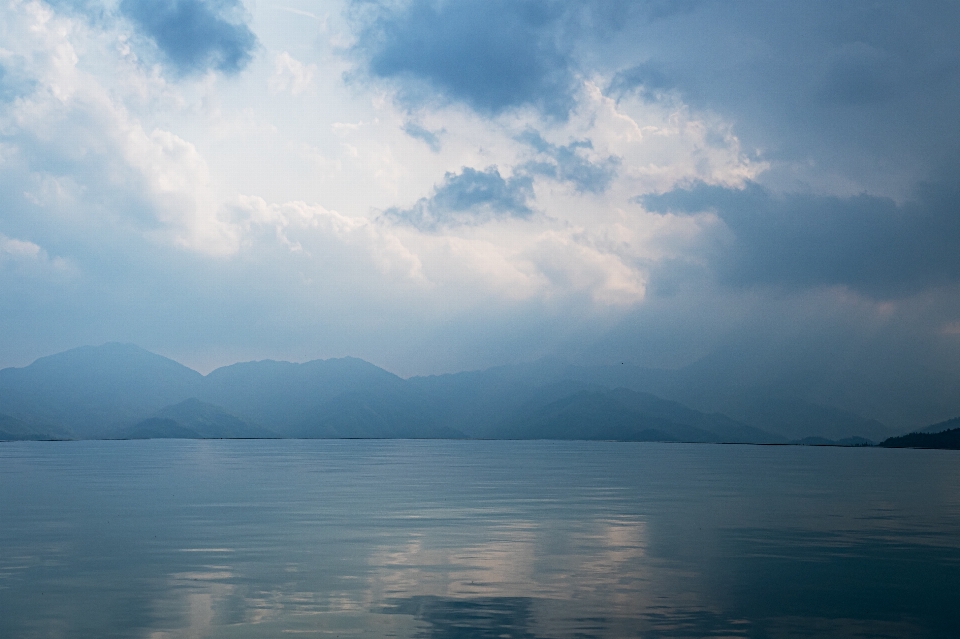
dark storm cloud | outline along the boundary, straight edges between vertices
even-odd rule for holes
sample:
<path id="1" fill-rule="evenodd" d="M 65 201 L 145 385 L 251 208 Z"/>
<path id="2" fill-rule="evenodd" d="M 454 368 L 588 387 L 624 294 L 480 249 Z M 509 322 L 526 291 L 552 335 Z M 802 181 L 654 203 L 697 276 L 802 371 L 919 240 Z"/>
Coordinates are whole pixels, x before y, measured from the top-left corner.
<path id="1" fill-rule="evenodd" d="M 745 0 L 735 3 L 703 2 L 657 21 L 632 20 L 607 44 L 601 43 L 612 75 L 609 91 L 616 96 L 637 89 L 645 98 L 671 90 L 689 105 L 728 117 L 745 149 L 761 149 L 765 159 L 814 167 L 797 177 L 777 177 L 777 167 L 764 180 L 793 179 L 792 190 L 814 172 L 827 183 L 833 177 L 850 180 L 864 190 L 889 194 L 906 192 L 912 183 L 926 178 L 954 153 L 960 142 L 960 129 L 955 125 L 960 99 L 960 52 L 956 35 L 960 30 L 960 4 L 939 0 L 916 2 L 835 3 L 822 0 L 775 2 Z"/>
<path id="2" fill-rule="evenodd" d="M 533 175 L 544 175 L 560 181 L 571 183 L 578 192 L 600 193 L 604 191 L 615 176 L 620 163 L 620 158 L 611 156 L 595 163 L 584 157 L 577 151 L 592 149 L 592 143 L 588 140 L 575 141 L 565 146 L 560 146 L 549 143 L 536 130 L 527 130 L 518 139 L 532 147 L 545 157 L 547 161 L 538 161 L 525 164 L 522 168 L 524 172 Z"/>
<path id="3" fill-rule="evenodd" d="M 553 117 L 564 118 L 573 106 L 579 78 L 606 79 L 605 88 L 614 98 L 635 92 L 649 100 L 671 92 L 693 107 L 731 121 L 743 148 L 775 163 L 763 182 L 795 189 L 804 181 L 813 185 L 854 184 L 854 189 L 900 196 L 917 181 L 925 179 L 960 146 L 960 128 L 954 125 L 960 100 L 960 48 L 955 45 L 960 26 L 960 4 L 939 0 L 910 3 L 839 3 L 817 0 L 783 2 L 692 0 L 634 2 L 587 0 L 413 0 L 390 3 L 355 1 L 360 33 L 355 51 L 369 75 L 398 82 L 401 98 L 413 103 L 439 99 L 465 103 L 481 113 L 493 116 L 513 107 L 532 106 Z"/>
<path id="4" fill-rule="evenodd" d="M 480 112 L 494 115 L 512 107 L 530 105 L 553 117 L 565 118 L 574 104 L 572 92 L 577 74 L 582 71 L 576 50 L 584 45 L 595 49 L 595 42 L 633 22 L 653 20 L 691 11 L 701 0 L 666 0 L 642 2 L 619 0 L 466 0 L 450 1 L 414 0 L 391 10 L 376 2 L 356 2 L 367 11 L 358 49 L 374 76 L 397 79 L 405 84 L 404 97 L 409 100 L 424 97 L 409 81 L 425 83 L 431 93 L 438 93 L 448 99 L 463 102 Z"/>
<path id="5" fill-rule="evenodd" d="M 421 199 L 409 209 L 392 208 L 383 213 L 386 217 L 405 222 L 422 229 L 432 229 L 444 226 L 477 223 L 503 217 L 529 217 L 533 212 L 526 202 L 533 196 L 532 179 L 524 176 L 515 176 L 504 180 L 495 166 L 481 171 L 465 166 L 459 174 L 446 173 L 442 184 L 436 187 L 431 197 Z"/>
<path id="6" fill-rule="evenodd" d="M 925 184 L 918 188 L 915 197 L 901 205 L 889 198 L 866 195 L 839 197 L 800 193 L 776 195 L 760 185 L 750 183 L 742 190 L 700 184 L 693 187 L 639 198 L 649 211 L 687 213 L 715 211 L 732 233 L 735 239 L 708 257 L 723 281 L 736 286 L 771 285 L 799 289 L 828 285 L 842 285 L 879 298 L 907 295 L 960 280 L 960 188 L 954 183 Z"/>
<path id="7" fill-rule="evenodd" d="M 377 77 L 421 80 L 450 99 L 464 102 L 481 112 L 494 114 L 519 105 L 532 104 L 549 113 L 562 116 L 570 109 L 569 87 L 572 82 L 569 53 L 557 37 L 558 23 L 566 10 L 566 3 L 543 0 L 468 0 L 438 3 L 426 0 L 415 0 L 396 12 L 381 12 L 360 38 L 360 50 L 369 57 L 369 70 Z"/>
<path id="8" fill-rule="evenodd" d="M 822 75 L 819 82 L 820 93 L 826 102 L 835 102 L 855 105 L 886 101 L 894 97 L 898 84 L 903 83 L 903 63 L 888 52 L 861 42 L 844 43 L 831 51 L 824 61 Z"/>
<path id="9" fill-rule="evenodd" d="M 151 38 L 179 73 L 186 74 L 214 69 L 227 73 L 235 73 L 241 70 L 248 64 L 257 45 L 257 38 L 245 23 L 237 19 L 237 14 L 243 9 L 236 0 L 123 0 L 120 5 L 121 12 L 135 23 L 147 37 Z"/>

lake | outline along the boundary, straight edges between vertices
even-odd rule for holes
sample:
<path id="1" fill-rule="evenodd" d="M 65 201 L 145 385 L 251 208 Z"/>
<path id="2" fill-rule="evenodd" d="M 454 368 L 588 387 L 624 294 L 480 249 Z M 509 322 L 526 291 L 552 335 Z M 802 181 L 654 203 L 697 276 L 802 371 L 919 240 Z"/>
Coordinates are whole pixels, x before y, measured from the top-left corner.
<path id="1" fill-rule="evenodd" d="M 0 443 L 0 637 L 420 637 L 427 638 L 746 637 L 957 637 L 960 627 L 960 455 L 955 451 L 604 442 L 348 440 L 206 441 L 156 440 Z"/>

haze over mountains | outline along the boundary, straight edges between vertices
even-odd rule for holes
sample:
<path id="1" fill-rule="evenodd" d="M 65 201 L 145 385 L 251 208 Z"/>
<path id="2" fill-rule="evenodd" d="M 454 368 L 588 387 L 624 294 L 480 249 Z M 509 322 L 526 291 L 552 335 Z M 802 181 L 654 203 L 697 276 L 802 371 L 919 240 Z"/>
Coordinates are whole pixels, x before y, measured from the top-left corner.
<path id="1" fill-rule="evenodd" d="M 0 439 L 193 437 L 414 438 L 605 439 L 613 440 L 778 443 L 810 438 L 822 443 L 860 436 L 876 442 L 895 433 L 879 422 L 850 413 L 750 388 L 715 396 L 699 391 L 690 371 L 668 371 L 626 366 L 574 366 L 555 359 L 455 374 L 403 379 L 361 359 L 345 358 L 295 363 L 271 361 L 245 362 L 219 368 L 205 376 L 174 361 L 128 344 L 111 343 L 96 347 L 88 346 L 41 358 L 27 367 L 0 369 Z"/>

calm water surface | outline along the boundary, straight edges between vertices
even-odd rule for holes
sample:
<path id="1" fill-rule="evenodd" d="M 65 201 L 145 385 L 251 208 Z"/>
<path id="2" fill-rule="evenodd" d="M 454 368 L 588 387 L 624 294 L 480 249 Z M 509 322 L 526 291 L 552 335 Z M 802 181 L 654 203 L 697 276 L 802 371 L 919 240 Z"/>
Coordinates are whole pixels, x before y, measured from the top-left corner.
<path id="1" fill-rule="evenodd" d="M 0 637 L 421 637 L 426 638 L 749 637 L 957 637 L 960 628 L 960 453 L 947 451 L 566 442 L 298 441 L 14 442 L 0 445 Z"/>

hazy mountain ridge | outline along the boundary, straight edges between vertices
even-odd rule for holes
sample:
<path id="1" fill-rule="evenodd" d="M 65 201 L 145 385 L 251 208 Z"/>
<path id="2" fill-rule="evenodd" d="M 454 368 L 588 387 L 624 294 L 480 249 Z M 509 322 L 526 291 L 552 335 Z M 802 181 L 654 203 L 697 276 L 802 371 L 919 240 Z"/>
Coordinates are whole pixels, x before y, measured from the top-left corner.
<path id="1" fill-rule="evenodd" d="M 69 439 L 70 435 L 61 429 L 50 426 L 36 426 L 6 414 L 0 414 L 0 441 L 52 440 Z"/>
<path id="2" fill-rule="evenodd" d="M 222 437 L 393 438 L 535 438 L 777 443 L 800 440 L 852 442 L 857 436 L 879 441 L 888 429 L 874 420 L 798 400 L 758 394 L 750 401 L 747 391 L 726 402 L 736 410 L 714 410 L 703 392 L 699 402 L 686 402 L 670 395 L 696 396 L 695 389 L 679 392 L 684 373 L 629 366 L 577 366 L 555 359 L 478 371 L 404 379 L 358 358 L 316 360 L 300 364 L 268 360 L 240 363 L 216 369 L 205 376 L 174 361 L 132 345 L 111 343 L 98 347 L 84 347 L 39 359 L 28 367 L 0 369 L 0 409 L 15 424 L 49 424 L 65 437 Z M 48 434 L 42 428 L 18 426 L 20 436 Z"/>
<path id="3" fill-rule="evenodd" d="M 196 396 L 203 378 L 201 374 L 174 361 L 129 344 L 109 343 L 98 347 L 86 346 L 41 358 L 24 368 L 9 368 L 0 370 L 0 410 L 24 421 L 46 422 L 65 428 L 78 437 L 100 437 L 110 435 L 118 428 L 148 416 L 165 406 Z"/>
<path id="4" fill-rule="evenodd" d="M 117 437 L 122 439 L 179 438 L 211 439 L 242 438 L 275 438 L 278 434 L 267 429 L 250 424 L 220 407 L 199 400 L 194 397 L 174 405 L 163 408 L 156 415 L 119 430 Z"/>
<path id="5" fill-rule="evenodd" d="M 956 417 L 945 421 L 934 424 L 923 429 L 918 432 L 926 433 L 930 433 L 934 434 L 949 430 L 960 428 L 960 417 Z"/>
<path id="6" fill-rule="evenodd" d="M 783 438 L 745 425 L 719 414 L 709 415 L 651 395 L 620 388 L 615 390 L 595 389 L 584 389 L 544 405 L 535 406 L 521 412 L 494 432 L 496 437 L 508 439 L 596 439 L 630 441 L 732 442 L 783 443 Z"/>
<path id="7" fill-rule="evenodd" d="M 267 360 L 240 363 L 216 369 L 203 378 L 198 396 L 205 401 L 228 408 L 234 412 L 280 433 L 293 434 L 319 419 L 325 404 L 344 394 L 369 389 L 400 389 L 404 387 L 403 379 L 356 357 L 338 359 L 316 360 L 300 364 Z"/>
<path id="8" fill-rule="evenodd" d="M 670 400 L 704 413 L 719 413 L 751 427 L 778 435 L 786 440 L 797 440 L 807 437 L 817 437 L 835 442 L 859 436 L 877 442 L 899 432 L 878 421 L 845 410 L 818 404 L 802 398 L 788 395 L 769 380 L 763 385 L 740 385 L 721 370 L 713 370 L 711 362 L 698 362 L 685 368 L 673 370 L 647 368 L 628 364 L 587 366 L 570 364 L 555 358 L 545 358 L 536 362 L 496 367 L 482 371 L 475 371 L 411 378 L 411 382 L 422 386 L 438 388 L 452 396 L 469 395 L 474 389 L 485 388 L 505 392 L 508 396 L 524 385 L 548 385 L 565 381 L 609 389 L 624 388 Z M 487 402 L 492 410 L 497 410 L 497 402 Z"/>
<path id="9" fill-rule="evenodd" d="M 460 439 L 469 437 L 463 432 L 444 424 L 432 409 L 429 403 L 408 393 L 382 389 L 364 390 L 346 392 L 328 401 L 317 410 L 312 418 L 302 423 L 291 435 L 306 438 L 373 438 Z"/>

